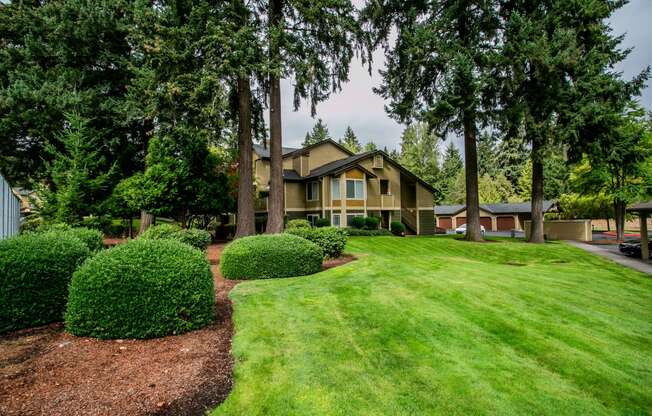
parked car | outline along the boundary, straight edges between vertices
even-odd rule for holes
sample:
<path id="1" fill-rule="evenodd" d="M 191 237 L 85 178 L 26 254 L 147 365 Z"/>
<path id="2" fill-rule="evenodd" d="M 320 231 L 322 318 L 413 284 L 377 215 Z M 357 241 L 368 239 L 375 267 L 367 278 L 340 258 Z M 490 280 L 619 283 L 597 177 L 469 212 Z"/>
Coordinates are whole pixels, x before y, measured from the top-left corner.
<path id="1" fill-rule="evenodd" d="M 455 229 L 456 234 L 465 234 L 466 232 L 466 223 L 461 225 Z M 485 227 L 481 225 L 481 234 L 484 235 L 485 233 Z"/>
<path id="2" fill-rule="evenodd" d="M 619 244 L 619 251 L 627 256 L 641 258 L 642 253 L 641 244 L 641 240 L 631 240 L 633 241 L 624 242 Z M 652 240 L 650 240 L 647 246 L 652 248 Z M 648 257 L 652 260 L 652 250 L 651 250 Z"/>

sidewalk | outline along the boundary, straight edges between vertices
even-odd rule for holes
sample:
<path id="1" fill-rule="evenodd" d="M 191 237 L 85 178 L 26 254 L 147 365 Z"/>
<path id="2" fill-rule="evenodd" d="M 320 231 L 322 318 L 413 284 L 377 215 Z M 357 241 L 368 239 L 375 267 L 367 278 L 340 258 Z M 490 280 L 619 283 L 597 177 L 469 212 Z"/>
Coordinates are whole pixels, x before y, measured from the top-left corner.
<path id="1" fill-rule="evenodd" d="M 595 245 L 574 241 L 565 241 L 569 244 L 595 254 L 609 259 L 624 266 L 646 273 L 652 276 L 652 263 L 643 261 L 642 259 L 631 258 L 615 252 L 607 246 Z"/>

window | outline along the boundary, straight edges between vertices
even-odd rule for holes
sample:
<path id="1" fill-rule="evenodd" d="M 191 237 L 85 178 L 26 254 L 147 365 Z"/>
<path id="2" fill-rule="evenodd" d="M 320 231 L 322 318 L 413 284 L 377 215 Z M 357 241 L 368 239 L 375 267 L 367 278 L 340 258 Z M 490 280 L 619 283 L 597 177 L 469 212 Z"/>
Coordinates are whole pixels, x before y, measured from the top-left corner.
<path id="1" fill-rule="evenodd" d="M 309 201 L 315 201 L 319 200 L 319 184 L 316 180 L 312 182 L 308 182 L 306 185 L 306 199 Z"/>
<path id="2" fill-rule="evenodd" d="M 352 226 L 352 219 L 355 217 L 365 217 L 361 214 L 347 214 L 347 226 L 350 227 Z"/>
<path id="3" fill-rule="evenodd" d="M 383 195 L 390 195 L 390 185 L 389 180 L 383 179 L 381 179 L 380 182 L 380 193 Z"/>
<path id="4" fill-rule="evenodd" d="M 340 227 L 340 219 L 341 215 L 339 214 L 333 214 L 332 219 L 332 225 L 336 227 Z"/>
<path id="5" fill-rule="evenodd" d="M 310 225 L 315 226 L 316 221 L 320 218 L 319 214 L 308 214 L 307 216 L 307 220 L 312 224 Z"/>
<path id="6" fill-rule="evenodd" d="M 364 180 L 346 180 L 346 195 L 347 199 L 364 199 L 364 192 L 363 188 L 364 186 Z"/>
<path id="7" fill-rule="evenodd" d="M 338 178 L 333 178 L 331 181 L 331 199 L 338 200 L 340 199 L 340 179 Z"/>

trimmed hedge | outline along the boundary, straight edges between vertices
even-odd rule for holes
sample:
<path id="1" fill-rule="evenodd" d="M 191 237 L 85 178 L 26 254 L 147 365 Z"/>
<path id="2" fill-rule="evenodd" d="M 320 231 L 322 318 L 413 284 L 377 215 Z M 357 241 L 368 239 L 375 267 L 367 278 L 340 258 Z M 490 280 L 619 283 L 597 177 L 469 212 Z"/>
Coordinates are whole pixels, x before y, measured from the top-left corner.
<path id="1" fill-rule="evenodd" d="M 213 278 L 209 264 L 203 253 L 183 243 L 168 239 L 155 240 L 136 239 L 102 252 L 87 261 L 74 275 L 70 284 L 68 307 L 65 317 L 67 330 L 74 335 L 95 337 L 104 339 L 123 338 L 150 338 L 178 334 L 202 327 L 212 322 L 215 299 Z"/>
<path id="2" fill-rule="evenodd" d="M 75 227 L 77 228 L 72 228 L 66 231 L 52 231 L 49 233 L 56 235 L 65 235 L 77 238 L 83 242 L 88 248 L 92 253 L 96 253 L 104 248 L 103 238 L 104 238 L 103 234 L 99 230 L 82 227 Z"/>
<path id="3" fill-rule="evenodd" d="M 347 231 L 334 227 L 324 227 L 320 228 L 299 228 L 289 229 L 284 232 L 295 235 L 306 239 L 318 245 L 322 250 L 325 256 L 331 258 L 336 258 L 341 256 L 348 239 Z"/>
<path id="4" fill-rule="evenodd" d="M 31 233 L 0 241 L 0 333 L 62 320 L 64 313 L 68 292 L 68 285 L 77 267 L 87 259 L 91 254 L 87 246 L 77 238 L 67 234 L 54 233 Z"/>
<path id="5" fill-rule="evenodd" d="M 349 236 L 389 236 L 393 235 L 389 230 L 385 229 L 380 229 L 370 230 L 362 229 L 348 228 L 346 231 Z"/>
<path id="6" fill-rule="evenodd" d="M 287 229 L 296 228 L 310 228 L 312 227 L 309 221 L 305 219 L 294 219 L 288 221 L 286 227 Z"/>
<path id="7" fill-rule="evenodd" d="M 231 243 L 224 249 L 220 261 L 220 269 L 223 276 L 228 279 L 257 279 L 289 277 L 313 274 L 321 270 L 324 255 L 320 247 L 313 243 L 301 237 L 289 234 L 278 234 L 274 235 L 261 235 L 241 238 Z"/>
<path id="8" fill-rule="evenodd" d="M 212 237 L 210 233 L 206 231 L 197 229 L 181 229 L 179 226 L 171 224 L 163 224 L 148 228 L 139 238 L 150 240 L 169 239 L 178 241 L 192 246 L 205 252 L 212 241 Z"/>
<path id="9" fill-rule="evenodd" d="M 327 227 L 331 226 L 331 223 L 329 219 L 327 218 L 320 218 L 315 221 L 315 227 Z"/>
<path id="10" fill-rule="evenodd" d="M 377 230 L 379 227 L 381 219 L 379 217 L 371 216 L 367 216 L 369 217 L 365 217 L 365 228 L 371 230 Z"/>
<path id="11" fill-rule="evenodd" d="M 359 229 L 362 229 L 365 225 L 365 217 L 361 216 L 356 216 L 351 219 L 351 227 Z"/>
<path id="12" fill-rule="evenodd" d="M 392 221 L 390 225 L 391 232 L 395 235 L 404 235 L 404 233 L 406 229 L 404 224 L 398 221 Z"/>

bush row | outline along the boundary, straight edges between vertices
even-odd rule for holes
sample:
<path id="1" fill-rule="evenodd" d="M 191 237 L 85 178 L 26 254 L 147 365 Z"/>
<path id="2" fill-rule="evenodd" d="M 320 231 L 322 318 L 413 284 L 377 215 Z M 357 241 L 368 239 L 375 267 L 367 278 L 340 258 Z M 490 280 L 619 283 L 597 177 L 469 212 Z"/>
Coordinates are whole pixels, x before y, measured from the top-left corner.
<path id="1" fill-rule="evenodd" d="M 379 228 L 380 223 L 381 219 L 375 216 L 369 216 L 365 217 L 361 216 L 356 216 L 351 219 L 351 228 L 360 229 L 375 230 Z"/>
<path id="2" fill-rule="evenodd" d="M 309 228 L 305 228 L 288 228 L 285 232 L 289 234 L 293 234 L 308 240 L 318 245 L 322 250 L 325 256 L 329 258 L 336 258 L 341 256 L 348 238 L 346 231 L 335 227 Z"/>
<path id="3" fill-rule="evenodd" d="M 149 240 L 158 240 L 162 239 L 175 240 L 189 245 L 205 252 L 212 240 L 210 233 L 206 231 L 197 229 L 182 229 L 178 225 L 170 224 L 161 224 L 159 225 L 148 228 L 139 238 Z"/>
<path id="4" fill-rule="evenodd" d="M 348 228 L 346 231 L 349 236 L 387 236 L 393 234 L 388 230 L 384 229 L 368 230 L 364 229 Z"/>
<path id="5" fill-rule="evenodd" d="M 231 243 L 224 249 L 220 261 L 220 269 L 223 276 L 228 279 L 256 279 L 289 277 L 313 274 L 321 270 L 324 253 L 319 246 L 301 237 L 290 234 L 281 234 L 279 235 L 261 235 L 241 238 Z"/>

